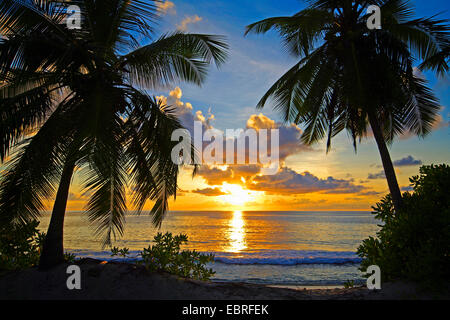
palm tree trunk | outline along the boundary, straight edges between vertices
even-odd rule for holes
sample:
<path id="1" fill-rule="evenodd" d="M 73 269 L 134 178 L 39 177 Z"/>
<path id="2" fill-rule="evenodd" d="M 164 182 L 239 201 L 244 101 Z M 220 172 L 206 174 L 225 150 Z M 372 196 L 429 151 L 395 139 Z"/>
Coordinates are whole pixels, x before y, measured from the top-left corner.
<path id="1" fill-rule="evenodd" d="M 402 198 L 395 171 L 393 165 L 382 131 L 375 113 L 368 113 L 369 120 L 379 151 L 382 161 L 386 178 L 387 180 L 390 192 L 393 202 L 395 211 L 398 212 L 402 206 Z"/>
<path id="2" fill-rule="evenodd" d="M 53 208 L 51 219 L 43 246 L 43 249 L 40 257 L 39 268 L 42 269 L 47 269 L 64 262 L 63 234 L 65 214 L 71 180 L 75 166 L 75 162 L 67 162 L 64 167 L 61 178 Z"/>

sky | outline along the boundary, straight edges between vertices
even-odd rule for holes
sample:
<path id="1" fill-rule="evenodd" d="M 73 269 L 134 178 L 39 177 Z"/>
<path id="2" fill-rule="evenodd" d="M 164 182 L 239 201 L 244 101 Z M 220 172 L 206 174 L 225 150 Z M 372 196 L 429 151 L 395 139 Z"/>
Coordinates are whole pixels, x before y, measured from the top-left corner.
<path id="1" fill-rule="evenodd" d="M 262 19 L 275 16 L 291 15 L 306 7 L 305 2 L 297 0 L 272 1 L 266 0 L 213 1 L 209 0 L 167 0 L 160 4 L 161 21 L 158 28 L 160 34 L 177 30 L 195 33 L 217 34 L 226 36 L 230 47 L 229 59 L 219 70 L 212 68 L 205 83 L 200 87 L 184 83 L 175 83 L 154 93 L 161 99 L 178 108 L 181 118 L 187 121 L 200 120 L 205 127 L 220 130 L 246 128 L 280 128 L 280 145 L 281 167 L 275 175 L 269 176 L 260 175 L 261 168 L 257 166 L 202 166 L 194 179 L 190 168 L 183 170 L 180 176 L 180 190 L 175 201 L 170 202 L 170 210 L 309 210 L 369 210 L 388 190 L 376 144 L 370 137 L 362 141 L 356 154 L 346 133 L 339 134 L 333 141 L 332 149 L 327 155 L 324 142 L 308 147 L 300 144 L 298 137 L 303 127 L 281 122 L 280 116 L 267 105 L 262 111 L 255 108 L 258 101 L 275 81 L 298 61 L 285 52 L 276 33 L 271 32 L 264 35 L 251 35 L 244 37 L 245 26 Z M 424 139 L 411 136 L 404 136 L 394 142 L 390 149 L 400 185 L 404 191 L 409 189 L 409 177 L 417 174 L 421 164 L 450 163 L 449 133 L 450 105 L 450 81 L 448 77 L 437 79 L 433 74 L 426 72 L 426 77 L 442 105 L 441 116 L 432 133 Z M 431 16 L 440 12 L 442 18 L 450 19 L 450 3 L 446 0 L 413 1 L 420 16 Z M 76 177 L 69 198 L 68 210 L 81 210 L 86 201 Z M 145 208 L 150 209 L 153 204 L 149 203 Z"/>

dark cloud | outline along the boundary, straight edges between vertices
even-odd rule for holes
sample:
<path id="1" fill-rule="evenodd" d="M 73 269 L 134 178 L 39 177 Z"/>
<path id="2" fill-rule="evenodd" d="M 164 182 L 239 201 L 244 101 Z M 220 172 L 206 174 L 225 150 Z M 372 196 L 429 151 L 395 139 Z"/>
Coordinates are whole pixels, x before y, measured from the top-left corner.
<path id="1" fill-rule="evenodd" d="M 406 157 L 399 160 L 394 161 L 394 165 L 399 167 L 402 166 L 409 166 L 422 165 L 422 161 L 420 160 L 414 159 L 413 156 L 410 155 Z"/>
<path id="2" fill-rule="evenodd" d="M 248 180 L 259 173 L 262 168 L 258 165 L 232 165 L 228 166 L 225 170 L 215 167 L 211 167 L 206 165 L 202 165 L 197 172 L 197 175 L 203 177 L 209 185 L 220 185 L 224 182 L 233 183 L 242 183 L 242 178 Z"/>
<path id="3" fill-rule="evenodd" d="M 401 190 L 401 191 L 405 192 L 409 192 L 413 191 L 413 187 L 409 186 L 404 186 L 406 187 L 402 187 Z"/>
<path id="4" fill-rule="evenodd" d="M 258 191 L 264 191 L 275 194 L 301 194 L 315 192 L 320 192 L 332 194 L 357 193 L 362 191 L 364 187 L 359 185 L 355 185 L 351 180 L 336 179 L 332 177 L 328 177 L 327 179 L 321 179 L 309 172 L 298 173 L 291 169 L 284 166 L 276 175 L 256 176 L 251 182 L 246 185 L 248 189 Z"/>
<path id="5" fill-rule="evenodd" d="M 372 180 L 379 179 L 385 179 L 386 177 L 384 172 L 383 170 L 377 173 L 369 173 L 367 180 L 368 179 Z"/>
<path id="6" fill-rule="evenodd" d="M 253 165 L 242 165 L 240 166 L 237 165 L 233 166 L 229 166 L 224 170 L 214 167 L 202 166 L 198 171 L 198 176 L 202 176 L 209 185 L 221 185 L 226 182 L 232 184 L 239 184 L 252 191 L 263 191 L 273 194 L 302 194 L 314 192 L 319 192 L 331 194 L 337 194 L 358 193 L 364 190 L 364 186 L 355 184 L 353 178 L 349 179 L 336 179 L 332 177 L 321 179 L 309 172 L 298 173 L 287 167 L 283 167 L 274 175 L 260 175 L 261 166 Z"/>
<path id="7" fill-rule="evenodd" d="M 224 192 L 217 188 L 207 188 L 203 189 L 199 189 L 191 191 L 193 193 L 202 194 L 200 195 L 209 196 L 217 196 L 224 195 L 228 194 Z"/>
<path id="8" fill-rule="evenodd" d="M 68 199 L 68 200 L 73 201 L 85 201 L 87 197 L 85 194 L 78 194 L 71 192 L 69 192 Z"/>
<path id="9" fill-rule="evenodd" d="M 367 192 L 362 192 L 358 195 L 365 196 L 378 196 L 384 193 L 380 192 L 372 191 L 365 191 Z"/>

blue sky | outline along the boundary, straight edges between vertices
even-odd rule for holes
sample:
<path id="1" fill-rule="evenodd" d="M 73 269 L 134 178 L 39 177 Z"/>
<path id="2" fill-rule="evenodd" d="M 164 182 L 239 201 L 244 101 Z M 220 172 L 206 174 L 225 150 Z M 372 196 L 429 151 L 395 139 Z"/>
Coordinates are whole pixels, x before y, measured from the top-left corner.
<path id="1" fill-rule="evenodd" d="M 253 22 L 273 16 L 292 15 L 306 6 L 305 1 L 295 0 L 272 1 L 268 0 L 213 1 L 209 0 L 173 0 L 174 8 L 164 16 L 161 26 L 161 31 L 168 31 L 173 30 L 187 17 L 199 16 L 202 20 L 188 25 L 187 31 L 194 32 L 221 34 L 227 36 L 231 46 L 230 58 L 227 64 L 218 71 L 212 70 L 207 81 L 203 87 L 199 88 L 181 83 L 184 99 L 206 113 L 210 107 L 217 119 L 221 119 L 215 125 L 220 128 L 226 128 L 244 124 L 249 115 L 255 112 L 254 106 L 270 85 L 290 67 L 297 61 L 284 51 L 276 34 L 272 32 L 265 35 L 251 35 L 244 37 L 245 26 Z M 430 16 L 439 12 L 448 11 L 439 16 L 450 19 L 450 2 L 443 0 L 414 1 L 420 16 Z M 450 105 L 449 84 L 448 79 L 437 82 L 432 75 L 426 74 L 444 106 Z M 279 118 L 267 107 L 264 113 L 275 118 Z"/>

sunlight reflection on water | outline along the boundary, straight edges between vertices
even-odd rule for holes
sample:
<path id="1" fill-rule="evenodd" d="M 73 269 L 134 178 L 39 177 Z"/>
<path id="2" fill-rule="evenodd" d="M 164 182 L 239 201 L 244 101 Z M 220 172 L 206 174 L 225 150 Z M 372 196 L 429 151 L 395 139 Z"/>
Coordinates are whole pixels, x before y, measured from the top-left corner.
<path id="1" fill-rule="evenodd" d="M 242 215 L 242 211 L 234 211 L 232 219 L 229 222 L 228 241 L 229 239 L 228 247 L 226 248 L 226 252 L 232 252 L 239 253 L 247 248 L 246 239 L 246 231 L 245 227 L 246 225 Z"/>

